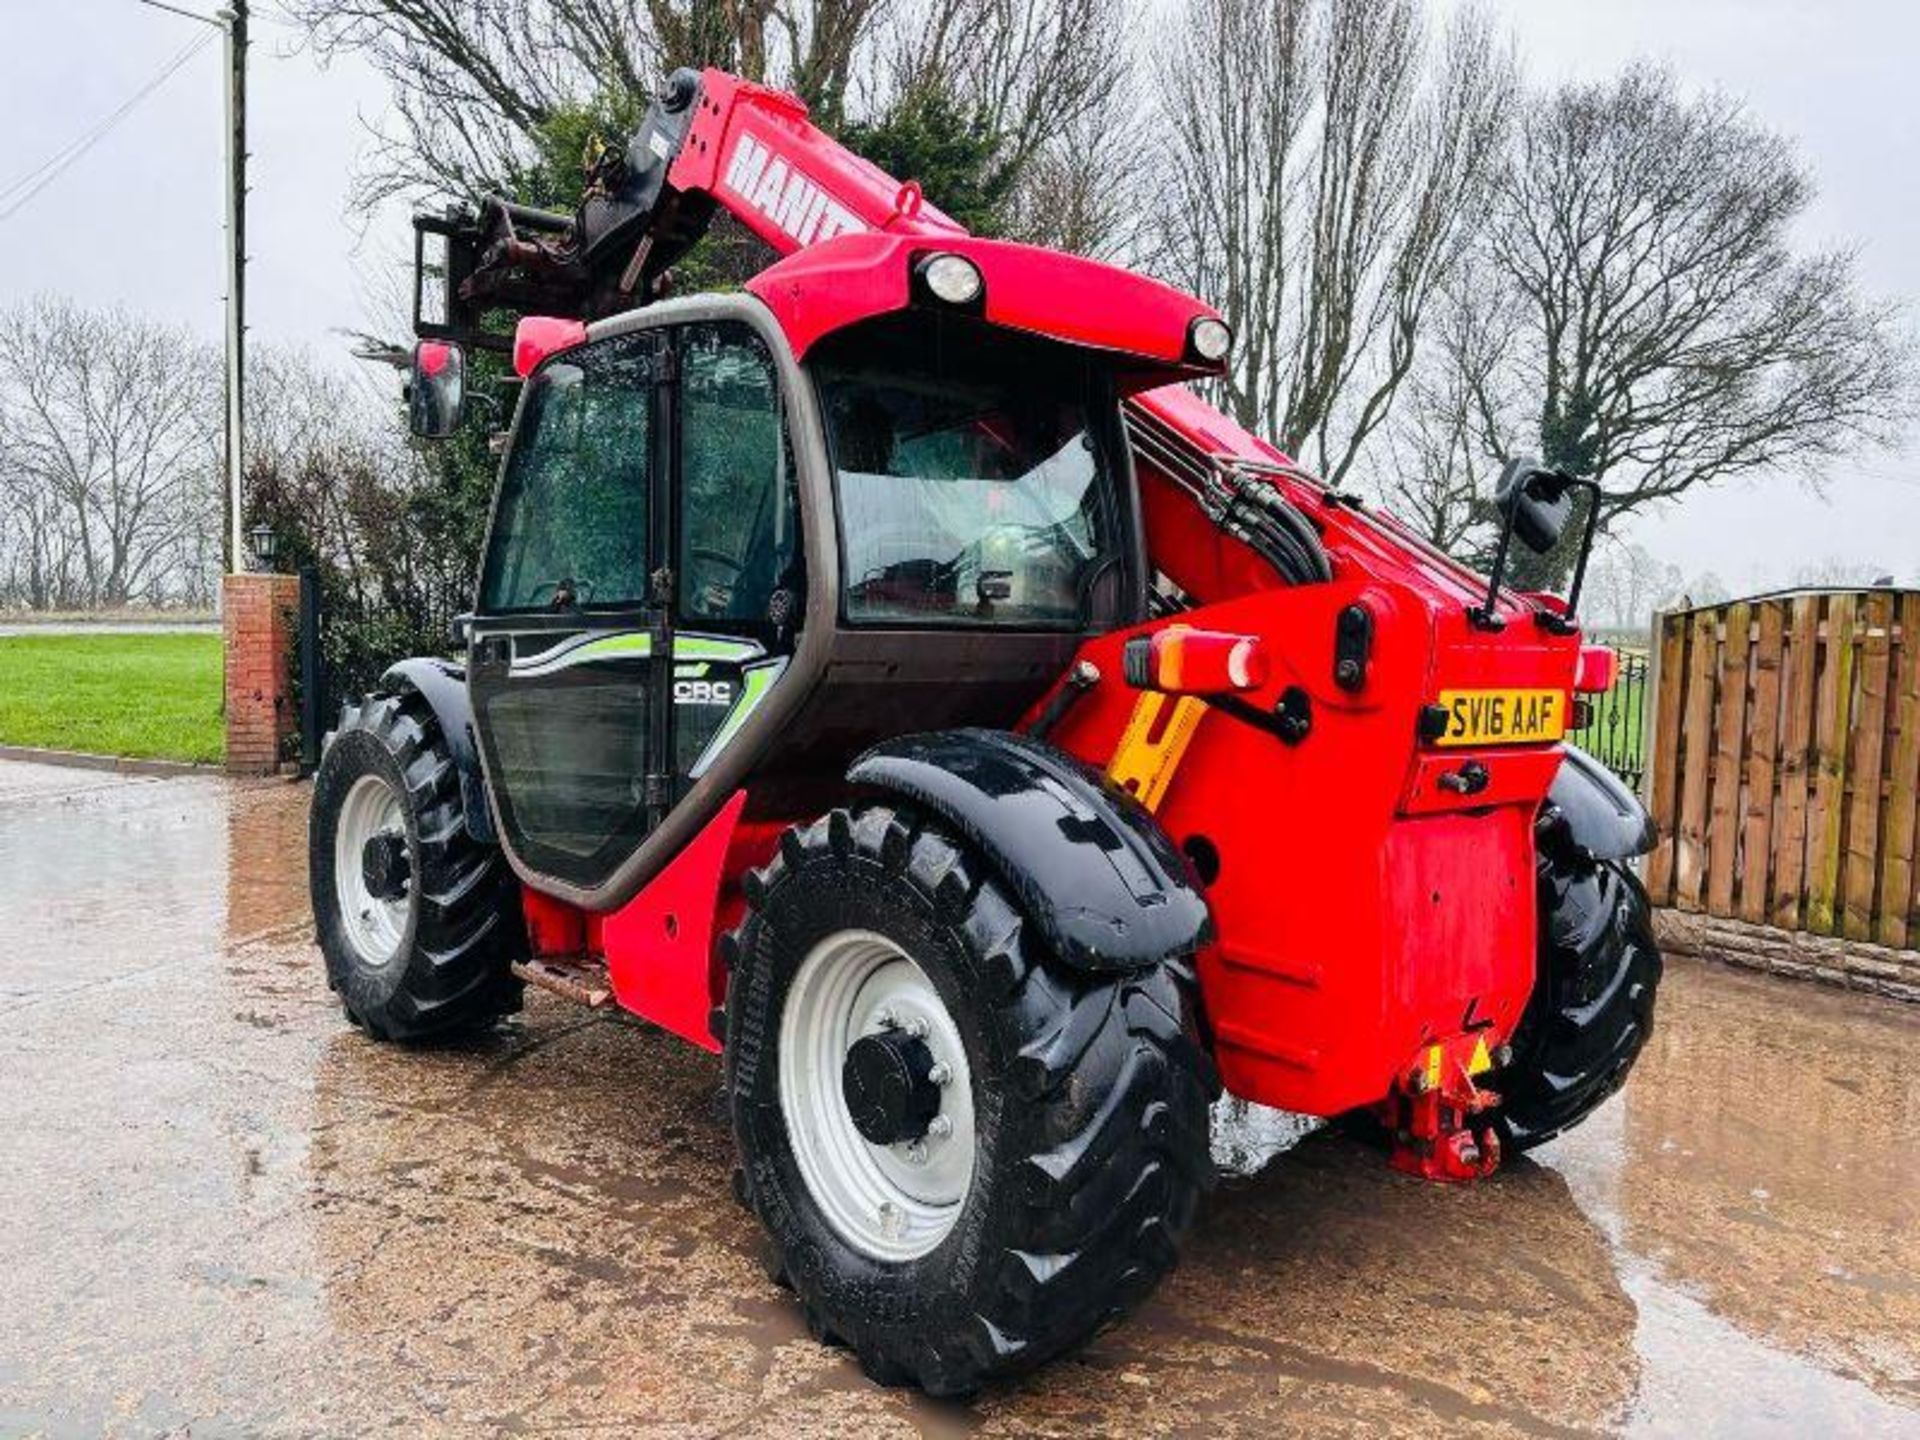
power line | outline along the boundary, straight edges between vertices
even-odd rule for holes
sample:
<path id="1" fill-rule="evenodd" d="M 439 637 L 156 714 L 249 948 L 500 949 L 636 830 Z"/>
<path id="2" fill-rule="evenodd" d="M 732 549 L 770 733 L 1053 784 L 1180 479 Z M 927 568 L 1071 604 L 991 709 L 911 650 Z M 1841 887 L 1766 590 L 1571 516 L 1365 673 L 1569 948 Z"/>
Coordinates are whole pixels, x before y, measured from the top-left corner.
<path id="1" fill-rule="evenodd" d="M 214 17 L 201 14 L 195 11 L 167 3 L 163 0 L 136 0 L 137 3 L 214 26 L 219 27 L 221 22 Z"/>
<path id="2" fill-rule="evenodd" d="M 182 49 L 114 111 L 34 168 L 12 181 L 0 191 L 0 224 L 10 219 L 129 116 L 134 109 L 212 40 L 213 34 L 205 33 Z"/>

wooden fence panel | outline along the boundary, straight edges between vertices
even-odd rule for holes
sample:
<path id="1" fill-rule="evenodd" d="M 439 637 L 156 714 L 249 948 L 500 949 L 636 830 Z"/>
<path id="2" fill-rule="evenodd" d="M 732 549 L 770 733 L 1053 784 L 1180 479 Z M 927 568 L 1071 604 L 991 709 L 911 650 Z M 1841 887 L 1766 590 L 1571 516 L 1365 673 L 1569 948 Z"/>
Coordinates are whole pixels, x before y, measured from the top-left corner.
<path id="1" fill-rule="evenodd" d="M 1685 910 L 1701 909 L 1706 887 L 1706 849 L 1709 812 L 1712 725 L 1717 672 L 1716 615 L 1712 610 L 1696 611 L 1690 623 L 1680 758 L 1679 810 L 1675 862 L 1675 903 Z"/>
<path id="2" fill-rule="evenodd" d="M 1879 819 L 1882 808 L 1882 762 L 1888 718 L 1887 707 L 1893 596 L 1883 592 L 1870 595 L 1864 607 L 1864 627 L 1860 643 L 1859 682 L 1854 720 L 1850 728 L 1849 782 L 1843 880 L 1841 890 L 1840 933 L 1848 939 L 1869 940 L 1873 934 L 1874 899 L 1878 877 Z"/>
<path id="3" fill-rule="evenodd" d="M 1838 892 L 1843 827 L 1848 724 L 1852 705 L 1854 649 L 1852 642 L 1857 597 L 1837 594 L 1829 600 L 1825 630 L 1825 657 L 1816 699 L 1813 787 L 1808 823 L 1808 874 L 1805 907 L 1805 927 L 1821 934 L 1833 933 L 1835 900 Z"/>
<path id="4" fill-rule="evenodd" d="M 1649 749 L 1646 761 L 1651 811 L 1660 835 L 1670 837 L 1676 833 L 1678 809 L 1676 780 L 1680 750 L 1682 699 L 1687 689 L 1685 684 L 1688 630 L 1683 614 L 1661 616 L 1658 626 L 1658 656 L 1655 668 L 1655 690 L 1648 703 L 1653 712 L 1651 735 L 1646 738 Z M 1673 903 L 1674 845 L 1662 843 L 1650 858 L 1646 877 L 1650 896 L 1660 905 Z"/>
<path id="5" fill-rule="evenodd" d="M 1799 927 L 1805 866 L 1807 815 L 1810 793 L 1809 758 L 1815 707 L 1819 629 L 1822 605 L 1818 597 L 1802 595 L 1793 600 L 1782 708 L 1782 742 L 1778 786 L 1771 924 L 1790 930 Z"/>
<path id="6" fill-rule="evenodd" d="M 1920 889 L 1916 889 L 1916 832 L 1920 830 L 1920 592 L 1902 596 L 1894 644 L 1895 657 L 1892 757 L 1889 767 L 1889 801 L 1881 864 L 1881 911 L 1876 934 L 1881 944 L 1897 947 L 1920 943 L 1912 932 L 1916 913 L 1920 913 Z M 1903 913 L 1900 901 L 1902 896 L 1913 897 L 1913 904 Z"/>
<path id="7" fill-rule="evenodd" d="M 1751 607 L 1743 602 L 1730 605 L 1724 612 L 1715 713 L 1715 739 L 1708 827 L 1708 879 L 1706 908 L 1710 914 L 1727 915 L 1734 913 L 1734 888 L 1740 819 L 1741 768 L 1747 734 L 1746 722 L 1751 619 Z"/>
<path id="8" fill-rule="evenodd" d="M 1779 602 L 1764 602 L 1756 607 L 1756 632 L 1748 723 L 1748 756 L 1746 764 L 1738 915 L 1749 922 L 1762 923 L 1768 918 L 1767 891 L 1775 809 L 1774 791 L 1780 728 L 1780 686 L 1786 610 Z"/>
<path id="9" fill-rule="evenodd" d="M 1901 948 L 1920 943 L 1920 593 L 1875 590 L 1772 597 L 1664 616 L 1657 625 L 1658 683 L 1650 703 L 1648 799 L 1663 837 L 1646 870 L 1654 901 L 1712 916 Z"/>

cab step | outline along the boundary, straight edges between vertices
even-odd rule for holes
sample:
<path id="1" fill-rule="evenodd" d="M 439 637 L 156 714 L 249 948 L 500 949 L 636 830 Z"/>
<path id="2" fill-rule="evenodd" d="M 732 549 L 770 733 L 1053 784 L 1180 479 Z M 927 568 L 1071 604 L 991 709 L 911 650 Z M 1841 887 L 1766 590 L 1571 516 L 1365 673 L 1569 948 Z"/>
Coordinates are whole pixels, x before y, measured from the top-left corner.
<path id="1" fill-rule="evenodd" d="M 512 973 L 525 982 L 548 990 L 593 1009 L 605 1007 L 613 1002 L 614 996 L 605 962 L 597 957 L 582 956 L 574 957 L 546 956 L 512 963 Z"/>

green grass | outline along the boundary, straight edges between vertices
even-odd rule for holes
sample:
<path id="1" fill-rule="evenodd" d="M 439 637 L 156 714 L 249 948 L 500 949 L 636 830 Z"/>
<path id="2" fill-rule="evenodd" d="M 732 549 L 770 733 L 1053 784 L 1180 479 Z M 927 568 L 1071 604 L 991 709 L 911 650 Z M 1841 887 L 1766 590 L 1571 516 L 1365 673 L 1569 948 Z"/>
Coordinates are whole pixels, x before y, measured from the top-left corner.
<path id="1" fill-rule="evenodd" d="M 1603 694 L 1584 696 L 1593 717 L 1587 727 L 1570 735 L 1571 740 L 1614 764 L 1615 768 L 1644 769 L 1647 727 L 1650 718 L 1645 714 L 1646 688 L 1645 683 L 1619 684 Z"/>
<path id="2" fill-rule="evenodd" d="M 218 634 L 157 634 L 0 636 L 0 743 L 130 757 L 216 762 L 223 757 L 222 684 L 222 637 Z"/>

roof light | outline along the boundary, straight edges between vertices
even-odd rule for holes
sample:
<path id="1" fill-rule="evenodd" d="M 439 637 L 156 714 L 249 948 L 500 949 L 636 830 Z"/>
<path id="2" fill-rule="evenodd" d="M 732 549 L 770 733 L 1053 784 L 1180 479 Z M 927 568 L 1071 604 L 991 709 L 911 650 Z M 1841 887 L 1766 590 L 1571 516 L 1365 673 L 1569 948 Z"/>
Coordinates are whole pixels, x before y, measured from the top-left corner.
<path id="1" fill-rule="evenodd" d="M 1214 317 L 1202 316 L 1193 321 L 1190 330 L 1190 343 L 1194 352 L 1202 360 L 1212 364 L 1219 364 L 1225 360 L 1231 348 L 1232 332 L 1224 322 Z"/>
<path id="2" fill-rule="evenodd" d="M 932 256 L 921 265 L 921 275 L 930 293 L 936 298 L 948 304 L 967 305 L 976 302 L 984 291 L 984 282 L 980 270 L 973 262 L 957 254 L 943 253 Z"/>

